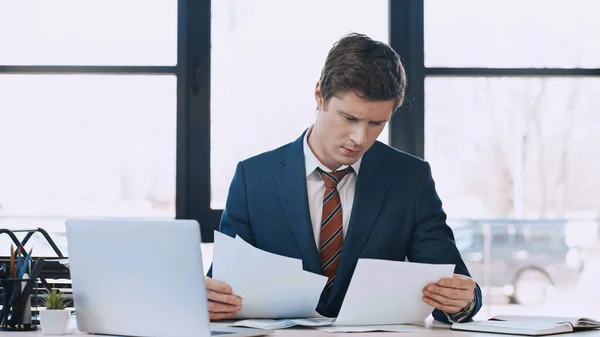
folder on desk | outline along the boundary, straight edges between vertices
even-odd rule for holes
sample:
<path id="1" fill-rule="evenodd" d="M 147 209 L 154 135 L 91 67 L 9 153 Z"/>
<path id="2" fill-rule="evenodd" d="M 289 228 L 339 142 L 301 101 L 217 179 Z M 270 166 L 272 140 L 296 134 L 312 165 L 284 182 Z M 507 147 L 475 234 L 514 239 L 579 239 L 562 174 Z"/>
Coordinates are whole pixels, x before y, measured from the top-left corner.
<path id="1" fill-rule="evenodd" d="M 464 323 L 453 323 L 452 329 L 457 330 L 483 332 L 499 333 L 523 335 L 535 336 L 556 334 L 584 330 L 596 329 L 600 328 L 600 322 L 589 318 L 542 316 L 497 315 L 486 321 L 475 321 Z"/>

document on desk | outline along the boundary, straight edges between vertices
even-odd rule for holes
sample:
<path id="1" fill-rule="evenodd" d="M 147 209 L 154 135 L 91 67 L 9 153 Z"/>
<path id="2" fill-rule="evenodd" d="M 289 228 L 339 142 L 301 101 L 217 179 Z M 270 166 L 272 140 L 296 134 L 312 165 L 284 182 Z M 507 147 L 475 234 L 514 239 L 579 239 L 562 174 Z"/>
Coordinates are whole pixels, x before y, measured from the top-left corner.
<path id="1" fill-rule="evenodd" d="M 302 260 L 270 253 L 256 248 L 246 242 L 238 236 L 232 242 L 226 238 L 215 243 L 215 252 L 222 256 L 216 257 L 213 266 L 217 272 L 217 277 L 222 277 L 222 281 L 228 284 L 232 287 L 234 294 L 240 296 L 243 302 L 242 309 L 234 318 L 236 319 L 255 318 L 279 319 L 284 318 L 322 318 L 315 310 L 327 281 L 327 277 L 302 270 Z M 224 242 L 230 253 L 223 254 L 221 248 L 216 246 Z M 219 272 L 219 263 L 226 266 Z"/>
<path id="2" fill-rule="evenodd" d="M 250 319 L 238 321 L 232 324 L 232 326 L 236 326 L 245 327 L 268 330 L 289 328 L 294 326 L 317 327 L 322 327 L 331 326 L 335 322 L 335 318 L 308 318 L 306 319 Z"/>
<path id="3" fill-rule="evenodd" d="M 250 328 L 274 330 L 287 328 L 297 326 L 311 327 L 318 330 L 331 333 L 342 332 L 369 332 L 376 331 L 399 332 L 417 332 L 428 331 L 424 326 L 410 325 L 385 325 L 351 326 L 341 326 L 333 325 L 335 321 L 335 318 L 313 318 L 311 319 L 286 319 L 282 320 L 254 319 L 239 321 L 232 324 L 232 326 L 250 327 Z"/>
<path id="4" fill-rule="evenodd" d="M 379 331 L 384 332 L 418 332 L 429 331 L 424 327 L 414 325 L 392 324 L 390 325 L 373 325 L 351 326 L 336 326 L 338 325 L 330 326 L 315 327 L 313 328 L 325 332 L 333 333 L 346 332 L 375 332 Z"/>
<path id="5" fill-rule="evenodd" d="M 336 326 L 357 325 L 378 325 L 416 323 L 422 323 L 434 309 L 422 300 L 423 289 L 427 284 L 436 282 L 440 279 L 453 276 L 455 265 L 428 264 L 399 261 L 393 261 L 369 259 L 359 259 L 358 263 L 352 278 L 346 295 L 335 323 Z"/>

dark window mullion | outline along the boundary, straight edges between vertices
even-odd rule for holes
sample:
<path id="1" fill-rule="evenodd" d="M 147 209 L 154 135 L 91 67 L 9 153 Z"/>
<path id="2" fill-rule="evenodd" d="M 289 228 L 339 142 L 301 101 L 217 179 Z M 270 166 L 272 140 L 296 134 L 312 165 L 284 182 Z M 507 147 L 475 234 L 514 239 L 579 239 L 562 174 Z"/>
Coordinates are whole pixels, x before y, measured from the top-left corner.
<path id="1" fill-rule="evenodd" d="M 211 0 L 188 0 L 186 10 L 187 14 L 186 19 L 188 29 L 186 72 L 188 77 L 185 83 L 188 96 L 187 137 L 187 149 L 186 153 L 187 159 L 187 189 L 186 212 L 181 217 L 196 219 L 201 225 L 203 242 L 212 242 L 214 235 L 213 230 L 217 228 L 220 219 L 221 211 L 217 211 L 210 208 L 211 197 L 210 184 L 210 105 L 211 61 Z"/>
<path id="2" fill-rule="evenodd" d="M 188 47 L 189 41 L 187 0 L 178 0 L 177 66 L 177 105 L 176 158 L 176 218 L 181 219 L 189 219 L 189 209 L 188 205 L 189 201 L 188 174 L 189 167 L 188 162 L 189 150 L 188 138 L 189 112 L 188 89 Z"/>
<path id="3" fill-rule="evenodd" d="M 405 103 L 396 112 L 391 121 L 390 130 L 390 144 L 394 147 L 422 158 L 424 154 L 424 80 L 425 76 L 424 69 L 424 0 L 399 1 L 389 0 L 390 45 L 401 57 L 407 73 L 408 83 Z"/>

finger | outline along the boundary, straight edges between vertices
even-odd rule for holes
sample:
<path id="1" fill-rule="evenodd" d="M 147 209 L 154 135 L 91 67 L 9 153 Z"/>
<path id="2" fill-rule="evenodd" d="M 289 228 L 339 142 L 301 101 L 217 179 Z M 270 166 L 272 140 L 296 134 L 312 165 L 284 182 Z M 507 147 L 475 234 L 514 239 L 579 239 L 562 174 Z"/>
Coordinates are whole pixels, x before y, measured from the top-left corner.
<path id="1" fill-rule="evenodd" d="M 476 285 L 475 281 L 470 278 L 463 275 L 455 274 L 452 278 L 444 278 L 439 280 L 437 284 L 444 287 L 457 288 L 459 289 L 472 290 L 474 289 Z"/>
<path id="2" fill-rule="evenodd" d="M 207 299 L 217 302 L 225 303 L 228 304 L 236 306 L 241 306 L 242 304 L 242 300 L 240 297 L 233 295 L 226 294 L 214 291 L 215 290 L 207 290 Z"/>
<path id="3" fill-rule="evenodd" d="M 452 279 L 459 280 L 461 280 L 466 287 L 470 286 L 475 287 L 476 283 L 470 276 L 468 276 L 460 274 L 453 274 L 453 275 Z"/>
<path id="4" fill-rule="evenodd" d="M 220 313 L 235 313 L 241 310 L 241 306 L 235 306 L 227 304 L 212 301 L 208 301 L 208 310 L 209 312 Z"/>
<path id="5" fill-rule="evenodd" d="M 205 277 L 205 280 L 206 288 L 218 292 L 227 294 L 231 294 L 232 292 L 232 288 L 228 285 L 222 282 L 213 279 L 209 277 Z"/>
<path id="6" fill-rule="evenodd" d="M 453 306 L 447 306 L 440 303 L 433 299 L 426 296 L 423 296 L 423 298 L 424 302 L 434 307 L 435 308 L 445 312 L 449 314 L 454 314 L 459 312 L 462 308 L 455 307 Z"/>
<path id="7" fill-rule="evenodd" d="M 456 300 L 464 300 L 469 301 L 473 298 L 474 294 L 472 289 L 468 290 L 453 288 L 441 287 L 437 285 L 428 285 L 424 290 L 424 292 L 428 291 L 428 292 L 443 296 L 449 299 Z"/>
<path id="8" fill-rule="evenodd" d="M 220 320 L 230 319 L 234 317 L 237 312 L 235 313 L 211 313 L 209 314 L 209 318 L 211 321 Z"/>
<path id="9" fill-rule="evenodd" d="M 451 299 L 441 295 L 427 291 L 423 293 L 428 297 L 442 304 L 443 305 L 455 307 L 463 308 L 467 306 L 468 302 L 467 300 L 459 300 Z"/>

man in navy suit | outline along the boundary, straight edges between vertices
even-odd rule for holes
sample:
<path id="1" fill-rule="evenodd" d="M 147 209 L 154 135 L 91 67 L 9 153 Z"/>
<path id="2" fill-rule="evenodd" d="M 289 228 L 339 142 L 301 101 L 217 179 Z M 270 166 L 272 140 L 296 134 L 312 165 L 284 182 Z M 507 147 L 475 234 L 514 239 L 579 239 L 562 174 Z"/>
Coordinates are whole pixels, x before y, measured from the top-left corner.
<path id="1" fill-rule="evenodd" d="M 359 258 L 368 258 L 438 264 L 456 264 L 455 275 L 423 288 L 423 300 L 435 308 L 433 315 L 438 321 L 459 322 L 470 319 L 481 307 L 481 291 L 470 275 L 455 245 L 453 233 L 446 223 L 446 215 L 436 191 L 429 163 L 376 141 L 395 110 L 404 100 L 406 77 L 399 56 L 387 45 L 360 34 L 349 34 L 338 41 L 329 52 L 315 91 L 317 110 L 316 121 L 296 141 L 238 163 L 220 224 L 220 231 L 231 236 L 238 236 L 260 249 L 285 256 L 302 259 L 305 270 L 327 276 L 328 280 L 317 308 L 322 315 L 334 317 L 338 314 Z M 206 282 L 209 311 L 211 320 L 232 318 L 243 306 L 243 299 L 234 295 L 230 286 L 207 277 Z"/>

